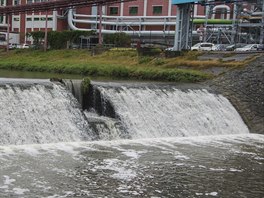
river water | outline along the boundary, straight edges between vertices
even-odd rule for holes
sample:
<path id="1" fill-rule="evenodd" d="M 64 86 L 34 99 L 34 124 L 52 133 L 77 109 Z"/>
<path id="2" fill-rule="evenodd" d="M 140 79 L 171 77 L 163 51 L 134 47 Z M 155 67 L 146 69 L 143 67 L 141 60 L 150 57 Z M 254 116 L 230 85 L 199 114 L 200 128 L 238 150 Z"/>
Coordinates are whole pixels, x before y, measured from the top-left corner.
<path id="1" fill-rule="evenodd" d="M 0 197 L 26 197 L 30 198 L 41 197 L 151 197 L 253 197 L 263 197 L 264 175 L 263 165 L 264 161 L 264 136 L 253 134 L 240 135 L 212 136 L 189 138 L 172 138 L 110 141 L 64 143 L 20 146 L 0 146 Z"/>
<path id="2" fill-rule="evenodd" d="M 264 197 L 264 135 L 250 134 L 247 127 L 230 102 L 221 95 L 202 89 L 184 89 L 174 86 L 157 86 L 141 85 L 137 87 L 110 83 L 104 84 L 96 82 L 94 89 L 100 92 L 99 96 L 95 94 L 95 102 L 101 105 L 102 113 L 111 107 L 114 114 L 101 114 L 95 111 L 83 111 L 75 98 L 63 85 L 46 80 L 18 79 L 0 79 L 0 198 L 10 197 L 27 198 L 44 197 L 48 198 L 71 197 L 153 197 L 178 197 L 182 198 L 205 197 L 225 197 L 229 198 L 238 197 Z"/>

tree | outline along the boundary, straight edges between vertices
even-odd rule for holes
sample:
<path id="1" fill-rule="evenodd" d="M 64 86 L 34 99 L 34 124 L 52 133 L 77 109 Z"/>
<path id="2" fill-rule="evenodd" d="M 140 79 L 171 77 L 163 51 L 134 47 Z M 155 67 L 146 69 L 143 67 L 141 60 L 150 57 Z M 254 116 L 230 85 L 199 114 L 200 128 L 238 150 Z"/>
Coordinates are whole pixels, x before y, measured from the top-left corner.
<path id="1" fill-rule="evenodd" d="M 51 49 L 63 49 L 67 47 L 67 42 L 71 43 L 77 40 L 81 36 L 90 36 L 95 34 L 95 31 L 71 31 L 67 30 L 65 31 L 60 32 L 56 31 L 52 31 L 48 32 L 48 43 Z M 40 31 L 36 32 L 33 32 L 27 33 L 27 36 L 33 38 L 35 46 L 36 45 L 41 45 L 41 42 L 43 42 L 45 34 L 44 32 Z"/>

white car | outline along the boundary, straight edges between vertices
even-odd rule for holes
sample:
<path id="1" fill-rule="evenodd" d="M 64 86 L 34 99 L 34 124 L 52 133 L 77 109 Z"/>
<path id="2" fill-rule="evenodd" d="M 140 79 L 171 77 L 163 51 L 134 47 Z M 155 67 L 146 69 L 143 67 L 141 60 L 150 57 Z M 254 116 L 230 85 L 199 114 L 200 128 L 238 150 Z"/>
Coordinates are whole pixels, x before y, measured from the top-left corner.
<path id="1" fill-rule="evenodd" d="M 214 44 L 212 43 L 198 43 L 192 47 L 191 48 L 192 51 L 212 51 L 214 46 Z"/>
<path id="2" fill-rule="evenodd" d="M 251 44 L 247 45 L 241 48 L 236 48 L 235 51 L 256 51 L 258 48 L 258 44 Z"/>
<path id="3" fill-rule="evenodd" d="M 174 51 L 174 48 L 172 47 L 168 47 L 170 48 L 166 48 L 165 51 Z"/>
<path id="4" fill-rule="evenodd" d="M 17 48 L 17 44 L 13 43 L 9 43 L 9 49 L 13 49 Z"/>
<path id="5" fill-rule="evenodd" d="M 29 47 L 29 45 L 28 44 L 24 44 L 20 47 L 23 49 L 28 49 Z"/>

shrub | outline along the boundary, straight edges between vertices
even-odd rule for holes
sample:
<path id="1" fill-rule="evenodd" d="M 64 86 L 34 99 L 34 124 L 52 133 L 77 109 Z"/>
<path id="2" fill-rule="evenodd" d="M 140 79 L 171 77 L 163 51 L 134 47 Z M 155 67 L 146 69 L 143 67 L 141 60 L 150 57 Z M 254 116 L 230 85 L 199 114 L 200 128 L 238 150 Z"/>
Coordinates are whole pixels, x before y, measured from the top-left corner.
<path id="1" fill-rule="evenodd" d="M 124 33 L 120 32 L 122 33 L 109 34 L 104 36 L 104 44 L 112 44 L 116 47 L 130 47 L 131 41 L 131 40 L 130 36 L 125 33 Z"/>
<path id="2" fill-rule="evenodd" d="M 96 33 L 93 31 L 71 31 L 68 30 L 60 32 L 56 31 L 52 31 L 48 32 L 48 43 L 52 50 L 53 49 L 61 49 L 66 48 L 67 44 L 67 42 L 71 43 L 77 40 L 81 36 L 88 36 L 93 35 Z M 36 46 L 40 46 L 43 41 L 45 36 L 45 32 L 41 31 L 36 31 L 38 32 L 33 32 L 27 33 L 27 37 L 32 37 Z"/>
<path id="3" fill-rule="evenodd" d="M 163 51 L 159 48 L 143 47 L 145 48 L 139 48 L 138 51 L 139 55 L 142 56 L 159 56 L 162 52 Z"/>
<path id="4" fill-rule="evenodd" d="M 91 82 L 90 78 L 86 77 L 87 78 L 84 78 L 81 84 L 81 86 L 82 94 L 85 95 L 89 92 L 89 89 Z"/>
<path id="5" fill-rule="evenodd" d="M 140 56 L 138 62 L 139 64 L 143 64 L 151 62 L 153 58 L 145 56 Z"/>

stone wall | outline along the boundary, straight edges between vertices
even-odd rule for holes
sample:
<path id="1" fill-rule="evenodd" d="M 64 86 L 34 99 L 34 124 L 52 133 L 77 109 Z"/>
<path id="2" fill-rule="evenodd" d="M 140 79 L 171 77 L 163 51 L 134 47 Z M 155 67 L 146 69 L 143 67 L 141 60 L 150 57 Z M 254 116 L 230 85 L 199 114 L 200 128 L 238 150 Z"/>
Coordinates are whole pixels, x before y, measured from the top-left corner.
<path id="1" fill-rule="evenodd" d="M 243 68 L 235 69 L 224 74 L 220 76 L 211 82 L 210 81 L 210 86 L 217 91 L 221 93 L 229 99 L 238 111 L 252 133 L 259 133 L 264 134 L 264 55 L 262 55 L 253 62 Z"/>

